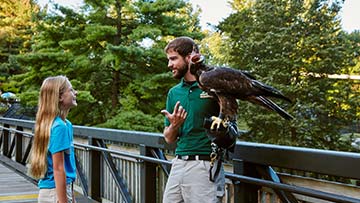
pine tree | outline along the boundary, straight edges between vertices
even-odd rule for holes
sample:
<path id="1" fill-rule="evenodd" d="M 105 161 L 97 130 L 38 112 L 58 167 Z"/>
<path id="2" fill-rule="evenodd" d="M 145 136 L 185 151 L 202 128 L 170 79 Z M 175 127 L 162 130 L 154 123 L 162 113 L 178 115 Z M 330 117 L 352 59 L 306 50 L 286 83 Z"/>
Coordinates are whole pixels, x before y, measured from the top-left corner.
<path id="1" fill-rule="evenodd" d="M 136 115 L 143 115 L 160 116 L 160 110 L 164 107 L 166 94 L 169 86 L 175 83 L 168 74 L 163 73 L 168 72 L 166 56 L 163 49 L 169 40 L 175 37 L 185 35 L 198 39 L 203 36 L 200 30 L 198 15 L 192 8 L 190 4 L 184 1 L 172 0 L 143 1 L 117 0 L 99 1 L 95 0 L 88 0 L 80 12 L 57 5 L 54 12 L 49 13 L 42 17 L 38 25 L 37 35 L 33 38 L 33 48 L 31 53 L 18 56 L 18 61 L 24 66 L 29 67 L 29 72 L 15 77 L 19 80 L 23 80 L 22 86 L 24 87 L 23 95 L 27 101 L 35 101 L 29 96 L 24 95 L 34 93 L 27 90 L 39 88 L 40 81 L 47 76 L 57 74 L 64 74 L 68 76 L 76 89 L 81 90 L 78 96 L 79 104 L 78 108 L 74 108 L 69 116 L 74 123 L 92 125 L 102 123 L 113 117 L 118 120 L 117 125 L 107 125 L 107 127 L 122 128 L 129 125 L 120 122 L 118 117 L 127 118 L 124 122 L 140 120 Z M 162 116 L 155 129 L 159 129 L 163 122 Z M 134 115 L 134 119 L 129 119 L 126 115 Z M 84 111 L 84 109 L 91 109 L 91 111 Z"/>

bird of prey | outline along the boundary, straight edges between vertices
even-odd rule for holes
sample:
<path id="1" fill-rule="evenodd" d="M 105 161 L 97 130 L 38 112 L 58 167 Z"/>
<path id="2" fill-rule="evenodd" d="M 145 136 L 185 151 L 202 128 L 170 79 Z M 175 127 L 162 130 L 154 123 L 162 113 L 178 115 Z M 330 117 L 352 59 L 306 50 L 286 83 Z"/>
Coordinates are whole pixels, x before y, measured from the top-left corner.
<path id="1" fill-rule="evenodd" d="M 228 122 L 236 120 L 238 106 L 237 99 L 247 101 L 259 105 L 276 112 L 282 117 L 288 120 L 294 119 L 291 115 L 284 110 L 268 98 L 269 97 L 279 98 L 289 102 L 291 102 L 291 100 L 285 96 L 278 90 L 270 86 L 258 81 L 247 72 L 234 69 L 227 67 L 214 67 L 206 65 L 204 61 L 204 57 L 200 54 L 193 54 L 190 60 L 190 72 L 195 76 L 200 88 L 207 93 L 207 94 L 216 98 L 220 107 L 220 111 L 218 117 L 213 116 L 212 119 L 211 129 L 214 130 L 216 125 L 218 130 L 222 124 L 225 128 Z"/>

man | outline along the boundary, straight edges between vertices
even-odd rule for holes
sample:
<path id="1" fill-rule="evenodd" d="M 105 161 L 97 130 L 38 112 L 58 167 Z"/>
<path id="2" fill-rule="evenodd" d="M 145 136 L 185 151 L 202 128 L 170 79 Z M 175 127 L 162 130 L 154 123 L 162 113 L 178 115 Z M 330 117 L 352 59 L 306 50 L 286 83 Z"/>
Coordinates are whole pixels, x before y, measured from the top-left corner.
<path id="1" fill-rule="evenodd" d="M 224 192 L 225 179 L 222 166 L 215 176 L 210 163 L 210 155 L 212 152 L 211 142 L 203 125 L 204 118 L 210 117 L 219 113 L 219 107 L 216 101 L 212 99 L 199 88 L 195 76 L 190 73 L 189 66 L 192 52 L 199 53 L 198 47 L 194 41 L 188 37 L 180 37 L 171 41 L 164 49 L 168 59 L 168 66 L 171 70 L 174 78 L 181 80 L 180 83 L 173 87 L 169 90 L 166 105 L 166 110 L 161 111 L 165 116 L 165 122 L 164 135 L 166 142 L 171 143 L 177 142 L 177 147 L 175 152 L 176 156 L 173 161 L 171 170 L 165 190 L 163 198 L 163 203 L 175 203 L 179 202 L 190 203 L 214 203 L 221 202 Z"/>

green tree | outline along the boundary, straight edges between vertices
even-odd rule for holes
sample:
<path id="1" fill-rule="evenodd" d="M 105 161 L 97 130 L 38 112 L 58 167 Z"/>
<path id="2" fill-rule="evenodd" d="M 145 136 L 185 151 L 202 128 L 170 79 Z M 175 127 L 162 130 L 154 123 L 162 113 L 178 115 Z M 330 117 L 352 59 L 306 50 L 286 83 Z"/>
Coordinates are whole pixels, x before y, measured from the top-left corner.
<path id="1" fill-rule="evenodd" d="M 14 83 L 9 83 L 8 79 L 11 75 L 18 74 L 24 72 L 24 69 L 19 66 L 14 59 L 15 55 L 29 51 L 30 47 L 29 41 L 32 35 L 32 31 L 31 29 L 33 25 L 32 18 L 37 13 L 39 9 L 35 3 L 31 0 L 3 0 L 0 4 L 0 90 L 5 91 L 11 91 L 16 93 L 18 90 Z"/>
<path id="2" fill-rule="evenodd" d="M 352 90 L 352 82 L 343 80 L 335 80 L 328 77 L 330 75 L 343 73 L 346 68 L 353 65 L 353 47 L 349 45 L 344 33 L 341 29 L 338 14 L 341 8 L 341 3 L 322 0 L 287 1 L 277 0 L 261 0 L 255 1 L 235 0 L 233 4 L 237 11 L 219 25 L 219 29 L 224 32 L 231 48 L 228 53 L 231 65 L 236 68 L 248 70 L 258 79 L 279 89 L 293 100 L 293 105 L 274 100 L 296 117 L 294 121 L 290 122 L 284 120 L 272 113 L 267 113 L 264 109 L 240 101 L 239 119 L 245 120 L 250 129 L 249 135 L 242 137 L 247 140 L 270 143 L 311 147 L 318 148 L 347 150 L 350 143 L 339 141 L 341 136 L 338 130 L 355 120 L 354 108 L 359 101 Z"/>
<path id="3" fill-rule="evenodd" d="M 31 53 L 21 55 L 17 57 L 18 62 L 29 69 L 25 74 L 14 76 L 13 80 L 24 81 L 19 84 L 23 89 L 23 97 L 27 97 L 29 101 L 36 101 L 28 95 L 36 95 L 35 91 L 46 76 L 57 74 L 63 74 L 68 76 L 76 89 L 81 90 L 78 95 L 79 107 L 72 110 L 70 117 L 75 124 L 94 125 L 105 122 L 111 118 L 117 119 L 117 117 L 126 118 L 132 112 L 137 115 L 145 114 L 155 117 L 160 114 L 160 110 L 164 108 L 167 89 L 175 82 L 167 72 L 166 59 L 163 49 L 167 42 L 176 36 L 187 35 L 199 40 L 203 36 L 199 28 L 198 12 L 193 10 L 190 4 L 184 1 L 172 0 L 160 0 L 152 2 L 146 1 L 112 0 L 108 1 L 88 0 L 80 12 L 76 12 L 71 9 L 56 5 L 55 11 L 43 16 L 39 19 L 36 34 L 33 39 L 33 48 Z M 135 120 L 130 118 L 129 123 L 134 122 L 133 130 L 137 130 Z M 119 124 L 116 128 L 122 128 Z"/>
<path id="4" fill-rule="evenodd" d="M 36 16 L 36 25 L 33 30 L 33 36 L 31 40 L 31 51 L 26 53 L 20 54 L 16 56 L 16 61 L 26 70 L 23 74 L 12 75 L 11 80 L 21 88 L 21 102 L 26 106 L 37 106 L 38 93 L 42 82 L 46 77 L 56 75 L 67 75 L 73 84 L 75 88 L 79 90 L 78 103 L 81 104 L 81 108 L 90 109 L 96 102 L 95 98 L 91 94 L 89 90 L 91 84 L 85 83 L 81 80 L 86 74 L 81 67 L 75 66 L 82 57 L 78 57 L 79 53 L 84 53 L 86 49 L 85 45 L 83 50 L 81 46 L 87 43 L 80 39 L 85 38 L 84 27 L 86 20 L 83 15 L 77 13 L 70 9 L 55 5 L 57 12 L 48 13 L 46 8 Z M 74 119 L 75 123 L 83 124 L 90 123 L 93 119 L 97 119 L 95 115 L 92 111 L 85 112 L 79 108 L 75 108 L 70 117 Z M 69 40 L 78 45 L 77 49 L 72 51 L 68 48 Z"/>

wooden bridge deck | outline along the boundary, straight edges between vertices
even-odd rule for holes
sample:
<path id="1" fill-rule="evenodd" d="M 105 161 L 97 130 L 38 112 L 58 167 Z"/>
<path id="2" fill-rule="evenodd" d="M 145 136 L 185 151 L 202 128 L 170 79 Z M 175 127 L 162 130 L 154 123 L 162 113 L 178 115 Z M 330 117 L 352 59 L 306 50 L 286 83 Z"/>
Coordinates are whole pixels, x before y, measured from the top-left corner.
<path id="1" fill-rule="evenodd" d="M 0 202 L 14 203 L 17 202 L 37 202 L 38 193 L 38 189 L 36 185 L 6 166 L 2 164 L 0 164 Z"/>
<path id="2" fill-rule="evenodd" d="M 14 161 L 11 167 L 7 165 L 12 161 L 0 155 L 0 203 L 37 203 L 38 194 L 39 190 L 36 184 L 16 171 L 17 169 L 14 170 L 12 167 L 14 167 Z M 76 201 L 78 203 L 82 203 L 95 202 L 90 200 L 78 193 L 75 193 Z M 20 171 L 24 169 L 19 168 Z"/>

